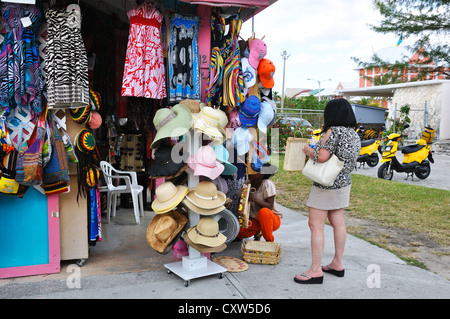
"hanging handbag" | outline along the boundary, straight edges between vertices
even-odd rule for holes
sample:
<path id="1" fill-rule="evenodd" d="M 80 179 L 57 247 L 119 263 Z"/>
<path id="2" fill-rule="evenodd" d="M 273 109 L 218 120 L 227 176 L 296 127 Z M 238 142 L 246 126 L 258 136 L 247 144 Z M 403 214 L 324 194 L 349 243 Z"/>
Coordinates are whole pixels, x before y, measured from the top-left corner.
<path id="1" fill-rule="evenodd" d="M 304 146 L 309 144 L 309 139 L 305 138 L 297 138 L 294 133 L 294 137 L 290 137 L 287 139 L 286 146 L 285 156 L 283 166 L 284 171 L 299 171 L 303 169 L 305 165 L 307 159 L 305 154 L 303 151 Z"/>
<path id="2" fill-rule="evenodd" d="M 61 136 L 56 126 L 54 119 L 54 115 L 52 111 L 49 111 L 48 118 L 51 134 L 50 143 L 51 141 L 52 152 L 50 159 L 44 169 L 42 188 L 44 189 L 46 195 L 49 196 L 53 194 L 56 194 L 68 192 L 68 187 L 70 179 L 69 174 L 69 165 L 68 156 Z"/>
<path id="3" fill-rule="evenodd" d="M 320 163 L 311 159 L 308 160 L 305 166 L 302 171 L 302 174 L 306 177 L 321 185 L 326 186 L 332 186 L 336 178 L 342 169 L 344 165 L 344 161 L 341 161 L 334 153 L 336 150 L 338 140 L 336 140 L 335 148 L 333 153 L 331 157 L 325 162 Z"/>
<path id="4" fill-rule="evenodd" d="M 16 166 L 16 181 L 20 184 L 29 186 L 41 184 L 43 175 L 43 163 L 42 156 L 43 140 L 45 132 L 45 122 L 46 112 L 43 112 L 38 120 L 33 133 L 27 143 L 23 143 Z"/>
<path id="5" fill-rule="evenodd" d="M 248 200 L 249 200 L 249 195 L 251 190 L 251 186 L 250 183 L 246 182 L 247 183 L 244 183 L 241 189 L 239 199 L 239 204 L 237 213 L 239 222 L 241 228 L 248 228 L 249 224 L 250 204 Z"/>

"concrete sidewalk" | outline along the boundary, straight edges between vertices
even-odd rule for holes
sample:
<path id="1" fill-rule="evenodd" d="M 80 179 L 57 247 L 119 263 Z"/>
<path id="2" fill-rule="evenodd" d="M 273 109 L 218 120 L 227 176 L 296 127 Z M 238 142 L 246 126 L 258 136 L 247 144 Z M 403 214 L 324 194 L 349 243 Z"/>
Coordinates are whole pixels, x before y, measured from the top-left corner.
<path id="1" fill-rule="evenodd" d="M 281 228 L 275 232 L 275 241 L 281 243 L 283 248 L 283 255 L 278 265 L 249 264 L 248 270 L 237 273 L 226 272 L 221 280 L 215 275 L 191 280 L 190 285 L 185 288 L 183 279 L 174 274 L 168 274 L 163 264 L 174 262 L 173 254 L 161 255 L 155 252 L 146 242 L 146 229 L 154 213 L 147 210 L 140 226 L 128 221 L 133 219 L 132 209 L 121 209 L 117 211 L 118 216 L 109 224 L 104 224 L 104 240 L 90 249 L 90 256 L 82 267 L 75 266 L 75 262 L 64 262 L 60 273 L 56 274 L 18 278 L 0 279 L 0 298 L 67 299 L 77 298 L 88 299 L 125 299 L 129 298 L 170 299 L 256 299 L 300 299 L 304 298 L 351 299 L 395 299 L 399 298 L 426 299 L 450 299 L 450 282 L 442 277 L 430 272 L 407 264 L 389 252 L 348 234 L 344 257 L 345 277 L 339 278 L 325 273 L 323 285 L 299 285 L 292 280 L 294 276 L 308 269 L 310 262 L 310 233 L 306 217 L 301 213 L 280 207 L 284 216 Z M 332 227 L 325 226 L 326 240 L 323 263 L 328 263 L 333 255 Z M 226 250 L 217 255 L 233 256 L 243 258 L 240 250 L 241 242 L 231 242 Z M 73 279 L 79 275 L 79 282 Z"/>

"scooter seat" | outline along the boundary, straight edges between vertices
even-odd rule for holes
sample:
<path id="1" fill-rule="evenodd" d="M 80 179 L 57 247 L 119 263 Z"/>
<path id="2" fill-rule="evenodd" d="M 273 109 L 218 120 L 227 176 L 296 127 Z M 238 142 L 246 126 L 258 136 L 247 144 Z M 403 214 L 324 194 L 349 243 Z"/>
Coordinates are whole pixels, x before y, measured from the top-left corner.
<path id="1" fill-rule="evenodd" d="M 412 144 L 414 145 L 403 146 L 401 150 L 402 153 L 404 154 L 408 154 L 416 152 L 420 150 L 424 147 L 424 145 L 416 144 Z"/>
<path id="2" fill-rule="evenodd" d="M 361 141 L 361 147 L 365 147 L 370 145 L 374 143 L 376 141 L 373 139 L 369 139 L 371 140 L 367 140 Z"/>

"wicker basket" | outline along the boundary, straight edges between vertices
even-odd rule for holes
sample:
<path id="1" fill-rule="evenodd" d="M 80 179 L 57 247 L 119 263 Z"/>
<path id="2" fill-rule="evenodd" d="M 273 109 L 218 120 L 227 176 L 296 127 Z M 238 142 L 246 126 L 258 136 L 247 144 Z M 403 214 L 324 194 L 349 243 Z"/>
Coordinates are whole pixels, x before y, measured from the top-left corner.
<path id="1" fill-rule="evenodd" d="M 243 260 L 249 263 L 264 264 L 268 264 L 273 265 L 278 264 L 281 258 L 282 254 L 282 249 L 281 244 L 272 242 L 260 241 L 246 241 L 244 240 L 241 246 L 241 250 L 243 254 Z"/>

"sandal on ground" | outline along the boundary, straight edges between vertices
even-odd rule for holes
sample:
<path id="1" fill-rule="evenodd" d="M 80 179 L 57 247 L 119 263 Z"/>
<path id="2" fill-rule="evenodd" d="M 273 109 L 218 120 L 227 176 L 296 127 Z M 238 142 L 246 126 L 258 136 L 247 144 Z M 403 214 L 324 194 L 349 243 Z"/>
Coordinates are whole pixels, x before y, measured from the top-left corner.
<path id="1" fill-rule="evenodd" d="M 322 271 L 328 273 L 332 274 L 338 277 L 344 277 L 345 271 L 344 269 L 340 270 L 336 270 L 331 268 L 328 266 L 322 266 Z"/>
<path id="2" fill-rule="evenodd" d="M 299 276 L 303 276 L 308 278 L 310 278 L 306 280 L 302 280 L 298 279 L 295 275 L 294 280 L 295 282 L 301 284 L 322 284 L 323 282 L 323 276 L 317 277 L 312 277 L 303 273 Z"/>

